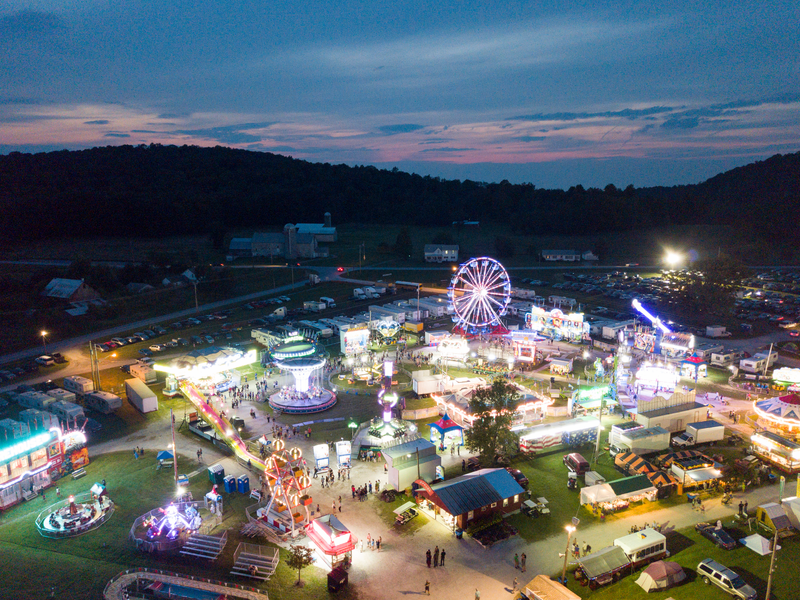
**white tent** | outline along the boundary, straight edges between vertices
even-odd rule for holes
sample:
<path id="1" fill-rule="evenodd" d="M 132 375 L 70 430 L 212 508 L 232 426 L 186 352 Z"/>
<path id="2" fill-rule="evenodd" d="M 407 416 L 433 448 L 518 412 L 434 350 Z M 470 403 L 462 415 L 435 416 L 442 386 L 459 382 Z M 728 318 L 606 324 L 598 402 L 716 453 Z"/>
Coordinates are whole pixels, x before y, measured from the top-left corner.
<path id="1" fill-rule="evenodd" d="M 740 543 L 762 556 L 770 554 L 771 550 L 771 541 L 758 534 L 753 534 L 753 535 L 740 539 Z M 779 545 L 778 550 L 782 547 Z"/>
<path id="2" fill-rule="evenodd" d="M 580 490 L 580 501 L 582 505 L 598 502 L 608 502 L 613 500 L 617 497 L 610 485 L 604 483 L 591 486 L 586 486 Z"/>

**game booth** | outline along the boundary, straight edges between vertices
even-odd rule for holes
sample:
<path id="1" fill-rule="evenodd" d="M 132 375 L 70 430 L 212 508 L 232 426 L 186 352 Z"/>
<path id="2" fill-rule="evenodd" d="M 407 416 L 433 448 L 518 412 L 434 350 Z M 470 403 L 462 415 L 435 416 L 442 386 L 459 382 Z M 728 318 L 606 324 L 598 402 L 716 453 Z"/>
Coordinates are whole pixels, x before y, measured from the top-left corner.
<path id="1" fill-rule="evenodd" d="M 530 313 L 526 314 L 526 329 L 556 341 L 564 340 L 575 343 L 580 343 L 589 339 L 590 327 L 588 322 L 584 321 L 584 313 L 571 313 L 567 314 L 556 308 L 549 310 L 538 307 L 532 307 Z"/>
<path id="2" fill-rule="evenodd" d="M 315 467 L 318 472 L 325 472 L 330 468 L 329 459 L 329 445 L 326 443 L 315 445 L 313 448 L 315 463 Z"/>
<path id="3" fill-rule="evenodd" d="M 335 444 L 337 459 L 337 464 L 339 468 L 348 469 L 351 467 L 351 454 L 352 450 L 350 441 L 344 440 L 339 440 Z"/>
<path id="4" fill-rule="evenodd" d="M 541 344 L 546 339 L 535 333 L 528 331 L 511 331 L 507 337 L 510 339 L 514 355 L 516 361 L 527 363 L 537 363 L 537 344 Z"/>
<path id="5" fill-rule="evenodd" d="M 600 427 L 600 420 L 594 417 L 584 416 L 557 422 L 541 424 L 519 432 L 520 448 L 521 452 L 534 452 L 562 444 L 566 446 L 578 446 L 595 441 Z"/>
<path id="6" fill-rule="evenodd" d="M 671 394 L 675 391 L 679 378 L 676 372 L 666 367 L 655 366 L 646 364 L 636 372 L 635 387 L 637 393 L 645 393 L 654 395 L 661 392 L 665 392 Z"/>
<path id="7" fill-rule="evenodd" d="M 347 569 L 352 562 L 352 552 L 358 540 L 354 534 L 333 514 L 327 514 L 311 521 L 307 530 L 307 534 L 315 551 L 315 557 L 321 560 L 328 568 L 332 569 L 340 565 Z"/>
<path id="8" fill-rule="evenodd" d="M 439 421 L 429 424 L 430 430 L 430 441 L 436 445 L 442 450 L 452 444 L 463 446 L 464 442 L 463 428 L 456 423 L 446 413 Z"/>
<path id="9" fill-rule="evenodd" d="M 681 361 L 681 376 L 696 380 L 700 378 L 707 377 L 707 363 L 703 358 L 696 356 L 690 356 Z"/>
<path id="10" fill-rule="evenodd" d="M 756 455 L 775 466 L 783 472 L 791 474 L 800 472 L 800 444 L 771 432 L 764 431 L 759 433 L 752 435 L 750 439 Z"/>

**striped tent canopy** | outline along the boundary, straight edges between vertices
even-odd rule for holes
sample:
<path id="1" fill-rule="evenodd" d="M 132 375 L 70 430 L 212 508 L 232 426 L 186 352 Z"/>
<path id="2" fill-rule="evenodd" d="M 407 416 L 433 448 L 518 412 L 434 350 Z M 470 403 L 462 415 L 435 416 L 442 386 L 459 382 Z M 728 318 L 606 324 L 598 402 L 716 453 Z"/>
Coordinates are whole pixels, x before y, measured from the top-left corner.
<path id="1" fill-rule="evenodd" d="M 678 452 L 671 452 L 657 457 L 656 462 L 663 468 L 669 468 L 674 461 L 686 461 L 694 459 L 705 459 L 706 461 L 711 460 L 700 452 L 695 450 L 685 450 Z"/>
<path id="2" fill-rule="evenodd" d="M 643 474 L 654 473 L 658 471 L 658 469 L 648 461 L 633 452 L 628 451 L 620 453 L 615 457 L 615 465 L 623 469 L 629 473 Z"/>

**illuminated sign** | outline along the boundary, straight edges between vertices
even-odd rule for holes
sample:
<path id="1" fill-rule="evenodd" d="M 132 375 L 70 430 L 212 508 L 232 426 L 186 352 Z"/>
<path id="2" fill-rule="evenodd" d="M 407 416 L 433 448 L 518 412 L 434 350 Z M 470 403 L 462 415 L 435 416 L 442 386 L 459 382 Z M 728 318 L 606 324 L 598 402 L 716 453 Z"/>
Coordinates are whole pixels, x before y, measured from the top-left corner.
<path id="1" fill-rule="evenodd" d="M 558 309 L 547 310 L 537 307 L 532 307 L 531 312 L 526 315 L 526 328 L 549 337 L 562 338 L 574 341 L 580 341 L 589 337 L 589 324 L 585 322 L 583 313 L 574 313 L 566 314 Z"/>
<path id="2" fill-rule="evenodd" d="M 796 368 L 791 368 L 784 367 L 773 370 L 773 380 L 778 382 L 790 384 L 796 384 L 800 383 L 800 369 Z"/>
<path id="3" fill-rule="evenodd" d="M 50 430 L 50 431 L 38 434 L 27 439 L 0 450 L 0 463 L 5 463 L 17 456 L 26 454 L 30 451 L 47 444 L 53 439 L 53 435 L 58 430 Z"/>

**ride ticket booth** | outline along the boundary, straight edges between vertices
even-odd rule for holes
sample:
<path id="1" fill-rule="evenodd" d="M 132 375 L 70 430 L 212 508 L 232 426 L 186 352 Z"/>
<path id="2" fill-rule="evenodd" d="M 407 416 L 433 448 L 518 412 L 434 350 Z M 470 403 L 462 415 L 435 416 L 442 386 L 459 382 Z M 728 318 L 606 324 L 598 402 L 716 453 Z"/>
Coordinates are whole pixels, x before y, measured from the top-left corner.
<path id="1" fill-rule="evenodd" d="M 357 541 L 356 537 L 334 514 L 328 514 L 311 521 L 306 531 L 315 551 L 314 555 L 329 568 L 334 569 L 338 567 L 348 568 L 352 562 L 352 552 Z"/>
<path id="2" fill-rule="evenodd" d="M 319 472 L 323 472 L 330 468 L 329 459 L 329 448 L 328 444 L 318 444 L 313 447 L 313 451 L 314 455 L 316 468 Z"/>

